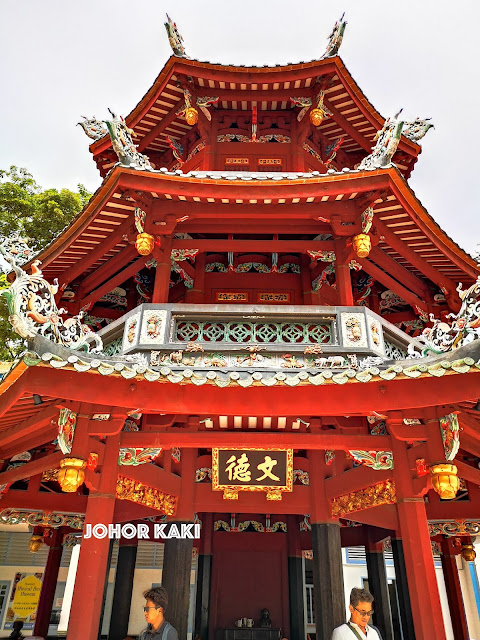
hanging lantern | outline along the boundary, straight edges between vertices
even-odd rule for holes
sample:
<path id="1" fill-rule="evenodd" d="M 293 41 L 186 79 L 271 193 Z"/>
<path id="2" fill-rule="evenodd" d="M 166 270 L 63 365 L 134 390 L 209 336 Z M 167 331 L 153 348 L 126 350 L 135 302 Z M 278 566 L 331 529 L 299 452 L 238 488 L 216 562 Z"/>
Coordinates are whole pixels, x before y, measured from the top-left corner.
<path id="1" fill-rule="evenodd" d="M 461 554 L 465 561 L 470 562 L 474 562 L 476 558 L 476 552 L 473 544 L 469 543 L 471 544 L 463 544 Z"/>
<path id="2" fill-rule="evenodd" d="M 353 237 L 353 247 L 355 252 L 359 258 L 365 258 L 369 255 L 371 248 L 371 240 L 369 235 L 361 233 Z"/>
<path id="3" fill-rule="evenodd" d="M 83 484 L 85 473 L 86 461 L 76 458 L 65 458 L 60 461 L 60 468 L 58 474 L 58 481 L 61 487 L 62 491 L 71 493 L 76 492 L 79 487 Z"/>
<path id="4" fill-rule="evenodd" d="M 28 543 L 28 548 L 31 553 L 36 553 L 39 551 L 43 544 L 43 536 L 34 534 L 33 533 Z"/>
<path id="5" fill-rule="evenodd" d="M 431 481 L 434 489 L 442 499 L 449 500 L 454 499 L 460 486 L 460 480 L 457 475 L 457 468 L 454 464 L 446 463 L 438 463 L 430 466 Z"/>
<path id="6" fill-rule="evenodd" d="M 195 125 L 198 121 L 198 112 L 194 107 L 190 107 L 185 110 L 185 117 L 187 124 L 191 125 L 191 126 Z"/>
<path id="7" fill-rule="evenodd" d="M 139 234 L 138 234 L 136 239 L 135 246 L 137 250 L 140 255 L 145 256 L 149 255 L 153 251 L 154 245 L 154 237 L 150 234 L 144 232 Z"/>
<path id="8" fill-rule="evenodd" d="M 313 125 L 317 127 L 320 126 L 323 120 L 324 116 L 324 112 L 322 109 L 318 108 L 313 108 L 310 112 L 310 120 Z"/>

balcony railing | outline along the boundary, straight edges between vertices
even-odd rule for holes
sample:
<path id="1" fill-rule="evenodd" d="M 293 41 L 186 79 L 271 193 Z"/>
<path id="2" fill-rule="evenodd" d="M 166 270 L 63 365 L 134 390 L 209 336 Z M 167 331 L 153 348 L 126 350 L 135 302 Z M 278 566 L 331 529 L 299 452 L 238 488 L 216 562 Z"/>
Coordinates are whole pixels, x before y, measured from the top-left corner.
<path id="1" fill-rule="evenodd" d="M 235 305 L 143 304 L 100 331 L 107 355 L 144 354 L 151 368 L 166 366 L 172 369 L 189 367 L 231 370 L 267 369 L 353 369 L 405 358 L 412 339 L 380 316 L 364 307 L 268 306 Z"/>

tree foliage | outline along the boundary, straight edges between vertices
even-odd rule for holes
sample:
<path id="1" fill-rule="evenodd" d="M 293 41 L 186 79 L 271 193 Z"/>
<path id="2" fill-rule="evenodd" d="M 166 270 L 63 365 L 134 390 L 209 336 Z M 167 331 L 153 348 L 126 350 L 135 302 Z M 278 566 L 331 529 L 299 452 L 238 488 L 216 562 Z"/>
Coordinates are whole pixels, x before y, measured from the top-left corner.
<path id="1" fill-rule="evenodd" d="M 92 195 L 79 183 L 77 193 L 66 189 L 42 189 L 26 169 L 11 166 L 9 170 L 0 170 L 0 238 L 6 237 L 16 232 L 21 236 L 28 239 L 28 243 L 35 253 L 47 246 L 72 220 L 84 207 Z M 23 347 L 23 343 L 13 331 L 8 320 L 8 310 L 4 296 L 0 296 L 0 360 L 11 360 Z M 0 275 L 0 290 L 8 286 L 5 276 Z"/>

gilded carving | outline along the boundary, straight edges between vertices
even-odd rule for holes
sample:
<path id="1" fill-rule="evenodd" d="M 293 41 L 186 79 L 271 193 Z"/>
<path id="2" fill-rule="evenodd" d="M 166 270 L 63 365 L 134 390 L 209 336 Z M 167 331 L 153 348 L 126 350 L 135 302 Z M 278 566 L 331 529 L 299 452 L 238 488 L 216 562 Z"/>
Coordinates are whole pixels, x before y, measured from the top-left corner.
<path id="1" fill-rule="evenodd" d="M 396 496 L 395 483 L 391 480 L 376 484 L 366 488 L 336 497 L 331 500 L 331 510 L 332 516 L 340 518 L 350 513 L 361 510 L 387 504 L 392 504 L 396 503 Z"/>
<path id="2" fill-rule="evenodd" d="M 167 515 L 171 516 L 175 514 L 177 506 L 178 498 L 155 488 L 148 486 L 133 479 L 120 475 L 117 477 L 116 492 L 116 497 L 121 500 L 128 500 L 156 510 Z"/>

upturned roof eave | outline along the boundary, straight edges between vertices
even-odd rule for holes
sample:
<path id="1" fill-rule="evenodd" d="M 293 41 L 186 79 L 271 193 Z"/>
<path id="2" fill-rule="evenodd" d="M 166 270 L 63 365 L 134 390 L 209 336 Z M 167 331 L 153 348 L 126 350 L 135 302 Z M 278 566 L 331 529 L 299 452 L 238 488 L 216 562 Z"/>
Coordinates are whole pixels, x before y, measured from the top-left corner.
<path id="1" fill-rule="evenodd" d="M 333 65 L 343 84 L 352 91 L 351 97 L 365 117 L 370 120 L 371 124 L 381 130 L 385 119 L 375 108 L 358 85 L 344 63 L 340 56 L 312 61 L 286 65 L 256 67 L 252 66 L 225 65 L 207 62 L 202 62 L 194 59 L 182 58 L 172 55 L 167 61 L 150 88 L 125 119 L 128 126 L 132 128 L 146 115 L 175 71 L 175 66 L 185 66 L 190 67 L 189 71 L 190 75 L 194 75 L 194 69 L 206 69 L 218 72 L 218 80 L 222 74 L 251 74 L 256 75 L 263 73 L 272 75 L 277 74 L 292 75 L 301 70 L 318 68 Z M 90 151 L 94 156 L 112 146 L 110 138 L 107 134 L 100 139 L 93 142 L 90 146 Z M 404 151 L 408 151 L 416 161 L 421 150 L 420 145 L 402 136 L 400 146 Z"/>
<path id="2" fill-rule="evenodd" d="M 464 263 L 466 273 L 477 274 L 479 270 L 476 261 L 459 246 L 435 221 L 422 204 L 400 171 L 393 167 L 368 171 L 337 172 L 333 174 L 315 176 L 311 174 L 300 177 L 296 180 L 256 180 L 255 183 L 238 180 L 199 178 L 189 173 L 180 175 L 174 172 L 157 172 L 141 171 L 116 165 L 110 171 L 85 207 L 62 233 L 34 258 L 47 265 L 56 257 L 90 224 L 110 196 L 122 182 L 122 176 L 136 176 L 141 175 L 143 179 L 157 180 L 171 183 L 210 184 L 212 188 L 221 187 L 243 186 L 247 189 L 264 187 L 269 189 L 291 185 L 323 183 L 334 180 L 340 182 L 347 180 L 384 175 L 402 194 L 411 207 L 437 240 L 436 246 L 441 250 L 443 245 L 456 254 Z"/>

